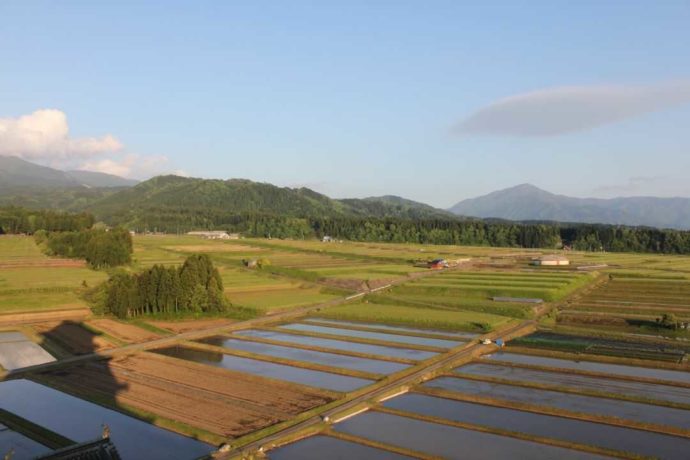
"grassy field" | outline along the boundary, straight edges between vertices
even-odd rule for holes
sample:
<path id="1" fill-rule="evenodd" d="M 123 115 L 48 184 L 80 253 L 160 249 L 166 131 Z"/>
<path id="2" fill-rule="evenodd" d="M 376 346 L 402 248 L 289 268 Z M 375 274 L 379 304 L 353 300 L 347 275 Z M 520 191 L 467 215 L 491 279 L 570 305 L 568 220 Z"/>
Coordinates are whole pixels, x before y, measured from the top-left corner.
<path id="1" fill-rule="evenodd" d="M 319 317 L 334 319 L 367 322 L 376 322 L 406 326 L 412 326 L 433 329 L 451 330 L 480 331 L 498 328 L 513 320 L 507 317 L 484 313 L 469 311 L 454 311 L 389 304 L 369 303 L 354 304 L 338 306 L 319 312 Z"/>
<path id="2" fill-rule="evenodd" d="M 82 307 L 87 305 L 79 296 L 85 285 L 92 286 L 106 279 L 107 275 L 103 272 L 95 271 L 70 261 L 63 261 L 47 257 L 39 250 L 32 237 L 12 236 L 1 236 L 0 241 L 0 313 Z"/>

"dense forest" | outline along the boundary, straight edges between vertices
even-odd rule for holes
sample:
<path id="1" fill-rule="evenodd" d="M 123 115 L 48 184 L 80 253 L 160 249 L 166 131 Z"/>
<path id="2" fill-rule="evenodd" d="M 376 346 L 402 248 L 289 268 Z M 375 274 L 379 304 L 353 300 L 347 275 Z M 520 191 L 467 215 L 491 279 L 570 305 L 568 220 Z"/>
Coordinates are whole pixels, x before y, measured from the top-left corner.
<path id="1" fill-rule="evenodd" d="M 71 258 L 85 259 L 89 265 L 95 268 L 102 268 L 113 267 L 130 263 L 133 250 L 133 243 L 129 231 L 123 228 L 116 228 L 108 231 L 101 229 L 92 229 L 75 231 L 51 232 L 40 230 L 34 234 L 37 244 L 43 248 L 48 254 Z"/>
<path id="2" fill-rule="evenodd" d="M 44 230 L 50 232 L 77 231 L 91 228 L 95 221 L 93 215 L 86 213 L 67 213 L 48 210 L 30 210 L 18 207 L 2 207 L 0 210 L 0 234 L 32 234 L 39 230 Z"/>
<path id="3" fill-rule="evenodd" d="M 157 265 L 139 274 L 119 273 L 111 277 L 106 285 L 105 310 L 121 318 L 129 318 L 143 315 L 193 313 L 216 313 L 226 311 L 229 305 L 224 295 L 223 281 L 208 255 L 192 255 L 187 258 L 182 266 L 178 268 Z"/>

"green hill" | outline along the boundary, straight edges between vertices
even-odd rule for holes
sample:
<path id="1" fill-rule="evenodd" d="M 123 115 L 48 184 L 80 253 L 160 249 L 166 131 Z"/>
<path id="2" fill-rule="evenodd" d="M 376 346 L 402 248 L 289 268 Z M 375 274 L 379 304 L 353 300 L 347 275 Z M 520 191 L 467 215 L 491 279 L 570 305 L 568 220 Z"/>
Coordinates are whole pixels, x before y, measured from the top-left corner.
<path id="1" fill-rule="evenodd" d="M 123 223 L 140 226 L 156 217 L 163 221 L 177 219 L 181 222 L 212 220 L 214 216 L 248 214 L 273 215 L 287 217 L 368 217 L 413 219 L 428 218 L 445 218 L 452 216 L 448 212 L 403 199 L 377 198 L 335 200 L 307 188 L 288 188 L 242 179 L 221 180 L 190 178 L 169 175 L 156 177 L 96 201 L 87 207 L 100 220 L 112 223 Z"/>

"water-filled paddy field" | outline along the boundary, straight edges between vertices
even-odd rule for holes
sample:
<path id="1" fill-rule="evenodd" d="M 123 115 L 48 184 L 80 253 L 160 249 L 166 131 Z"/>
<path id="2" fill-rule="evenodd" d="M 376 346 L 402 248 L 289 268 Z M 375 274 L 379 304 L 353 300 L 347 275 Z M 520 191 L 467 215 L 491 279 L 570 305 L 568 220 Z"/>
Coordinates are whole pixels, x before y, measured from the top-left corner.
<path id="1" fill-rule="evenodd" d="M 474 377 L 498 378 L 506 382 L 546 385 L 574 390 L 587 390 L 610 394 L 625 395 L 660 401 L 666 401 L 690 405 L 690 388 L 602 377 L 589 376 L 563 372 L 541 370 L 494 364 L 487 362 L 474 362 L 456 369 L 457 373 Z"/>
<path id="2" fill-rule="evenodd" d="M 594 458 L 590 455 L 575 451 L 487 433 L 390 414 L 372 411 L 356 416 L 334 426 L 335 431 L 357 436 L 365 439 L 401 447 L 435 456 L 452 459 L 493 459 L 500 458 L 551 459 L 555 458 L 566 459 L 579 459 Z"/>
<path id="3" fill-rule="evenodd" d="M 439 331 L 431 329 L 426 329 L 407 327 L 395 326 L 379 323 L 371 323 L 347 321 L 341 321 L 326 319 L 318 317 L 314 317 L 304 321 L 307 323 L 313 323 L 322 325 L 327 324 L 331 325 L 335 327 L 340 326 L 349 326 L 364 329 L 375 330 L 383 330 L 392 332 L 402 333 L 421 334 L 425 336 L 434 335 L 447 338 L 452 337 L 462 341 L 476 338 L 479 334 L 470 332 L 450 331 Z"/>
<path id="4" fill-rule="evenodd" d="M 343 336 L 351 338 L 358 338 L 388 342 L 394 342 L 409 345 L 428 346 L 442 348 L 451 348 L 462 344 L 462 341 L 454 341 L 439 339 L 401 335 L 397 335 L 392 333 L 384 333 L 346 329 L 341 329 L 334 327 L 328 327 L 309 324 L 294 323 L 281 326 L 280 329 L 285 329 L 302 332 Z"/>
<path id="5" fill-rule="evenodd" d="M 269 458 L 273 460 L 292 460 L 296 459 L 305 460 L 323 460 L 325 452 L 329 458 L 334 459 L 383 460 L 401 460 L 414 458 L 389 451 L 365 445 L 328 436 L 316 435 L 295 443 L 286 445 L 272 451 Z"/>
<path id="6" fill-rule="evenodd" d="M 582 413 L 606 416 L 646 423 L 660 425 L 667 425 L 684 429 L 690 430 L 690 411 L 686 410 L 605 398 L 563 393 L 554 391 L 487 382 L 476 381 L 452 377 L 442 377 L 426 383 L 424 387 L 435 388 L 455 392 L 473 397 L 478 397 L 559 409 L 573 413 Z"/>
<path id="7" fill-rule="evenodd" d="M 0 453 L 6 454 L 13 451 L 13 458 L 17 460 L 30 459 L 52 451 L 49 448 L 15 431 L 0 423 Z"/>
<path id="8" fill-rule="evenodd" d="M 338 350 L 346 350 L 385 357 L 389 357 L 416 360 L 424 360 L 436 355 L 437 353 L 433 352 L 404 348 L 396 348 L 377 345 L 365 344 L 332 339 L 285 333 L 276 331 L 260 330 L 244 330 L 233 333 L 249 338 L 253 337 L 278 341 L 288 344 L 292 343 L 333 349 Z"/>
<path id="9" fill-rule="evenodd" d="M 34 365 L 55 361 L 55 358 L 37 344 L 31 341 L 27 336 L 20 332 L 12 331 L 8 332 L 0 332 L 0 366 L 7 370 L 12 370 Z"/>
<path id="10" fill-rule="evenodd" d="M 408 394 L 385 402 L 384 407 L 390 408 L 421 415 L 442 418 L 456 422 L 472 424 L 503 430 L 608 449 L 635 452 L 646 456 L 678 459 L 687 458 L 687 453 L 690 448 L 690 439 L 686 438 L 608 425 L 592 422 L 540 414 L 467 402 L 453 400 L 418 394 Z"/>
<path id="11" fill-rule="evenodd" d="M 83 400 L 28 380 L 12 380 L 0 383 L 0 408 L 32 422 L 76 442 L 85 442 L 100 438 L 103 424 L 107 424 L 111 432 L 111 437 L 123 459 L 135 460 L 144 457 L 149 459 L 196 458 L 212 451 L 213 446 L 163 429 L 123 414 Z"/>
<path id="12" fill-rule="evenodd" d="M 269 362 L 235 356 L 203 350 L 175 346 L 156 350 L 156 352 L 164 355 L 208 365 L 275 379 L 283 380 L 304 385 L 336 391 L 346 392 L 355 390 L 372 383 L 371 381 L 354 377 L 345 376 Z"/>
<path id="13" fill-rule="evenodd" d="M 235 339 L 224 336 L 217 336 L 199 340 L 203 343 L 252 353 L 329 366 L 365 372 L 390 374 L 405 369 L 408 365 L 386 361 L 362 358 L 311 350 L 306 350 L 289 347 Z"/>
<path id="14" fill-rule="evenodd" d="M 690 384 L 690 372 L 676 371 L 672 370 L 632 366 L 617 364 L 613 364 L 590 361 L 581 361 L 571 360 L 541 356 L 520 354 L 507 352 L 498 352 L 484 357 L 487 359 L 516 364 L 551 367 L 551 368 L 576 370 L 602 373 L 608 375 L 613 375 L 661 380 Z"/>

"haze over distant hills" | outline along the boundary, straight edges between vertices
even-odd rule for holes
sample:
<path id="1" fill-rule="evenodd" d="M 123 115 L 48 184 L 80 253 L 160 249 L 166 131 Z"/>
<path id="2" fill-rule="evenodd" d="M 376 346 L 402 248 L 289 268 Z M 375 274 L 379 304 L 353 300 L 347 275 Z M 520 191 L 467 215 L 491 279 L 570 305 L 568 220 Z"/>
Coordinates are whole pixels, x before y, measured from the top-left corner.
<path id="1" fill-rule="evenodd" d="M 105 188 L 114 187 L 129 187 L 135 185 L 138 181 L 98 172 L 86 171 L 63 171 L 35 164 L 16 157 L 8 156 L 0 156 L 0 189 L 17 188 L 57 188 L 80 187 L 101 187 Z"/>
<path id="2" fill-rule="evenodd" d="M 576 198 L 553 194 L 528 184 L 521 185 L 460 202 L 446 211 L 393 195 L 357 199 L 334 199 L 307 188 L 289 188 L 242 179 L 219 180 L 168 176 L 158 176 L 140 183 L 113 175 L 87 171 L 63 171 L 39 165 L 14 157 L 0 156 L 0 205 L 17 205 L 35 208 L 48 208 L 75 211 L 87 210 L 112 223 L 129 223 L 141 220 L 150 212 L 185 215 L 257 213 L 296 217 L 373 217 L 377 218 L 424 219 L 494 218 L 518 221 L 547 221 L 613 224 L 683 229 L 690 229 L 690 198 L 675 198 L 633 197 L 608 199 Z"/>
<path id="3" fill-rule="evenodd" d="M 523 221 L 529 220 L 571 222 L 616 224 L 636 226 L 647 226 L 665 228 L 690 229 L 690 198 L 625 197 L 609 199 L 587 198 L 577 198 L 553 194 L 529 184 L 523 184 L 514 187 L 490 193 L 480 197 L 464 200 L 448 209 L 458 215 L 482 218 L 496 218 Z"/>

